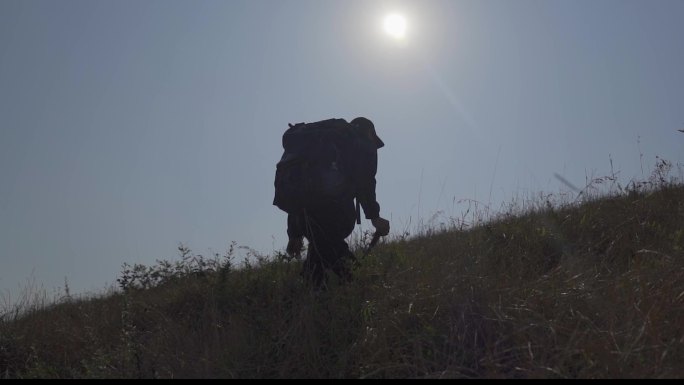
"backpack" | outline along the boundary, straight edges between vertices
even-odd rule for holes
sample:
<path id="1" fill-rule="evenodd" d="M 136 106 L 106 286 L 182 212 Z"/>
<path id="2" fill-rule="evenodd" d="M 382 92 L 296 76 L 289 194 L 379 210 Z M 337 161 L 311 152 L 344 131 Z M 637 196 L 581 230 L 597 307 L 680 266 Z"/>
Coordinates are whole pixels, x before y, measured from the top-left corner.
<path id="1" fill-rule="evenodd" d="M 290 124 L 282 137 L 284 152 L 276 167 L 274 186 L 275 190 L 274 205 L 289 214 L 295 214 L 343 199 L 353 199 L 355 191 L 350 174 L 349 156 L 353 149 L 355 132 L 354 127 L 343 119 L 330 119 L 317 122 Z"/>

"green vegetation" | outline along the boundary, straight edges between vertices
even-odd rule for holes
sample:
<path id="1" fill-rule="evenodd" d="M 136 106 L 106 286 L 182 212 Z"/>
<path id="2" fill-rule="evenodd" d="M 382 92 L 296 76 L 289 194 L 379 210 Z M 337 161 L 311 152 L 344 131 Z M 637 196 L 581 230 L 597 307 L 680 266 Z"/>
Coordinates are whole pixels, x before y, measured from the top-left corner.
<path id="1" fill-rule="evenodd" d="M 176 263 L 161 261 L 155 266 L 124 266 L 119 282 L 122 289 L 95 298 L 79 299 L 68 297 L 55 303 L 6 312 L 0 323 L 0 378 L 478 378 L 684 378 L 684 186 L 662 177 L 667 170 L 657 170 L 649 181 L 622 188 L 609 178 L 593 182 L 613 182 L 611 193 L 588 197 L 588 188 L 579 196 L 583 202 L 553 202 L 551 196 L 540 197 L 529 207 L 516 207 L 487 220 L 459 221 L 411 237 L 405 236 L 379 245 L 355 271 L 353 285 L 341 286 L 333 278 L 328 291 L 311 293 L 299 278 L 301 261 L 287 261 L 283 255 L 261 256 L 253 252 L 248 262 L 234 267 L 234 250 L 207 258 L 180 246 L 181 259 Z"/>

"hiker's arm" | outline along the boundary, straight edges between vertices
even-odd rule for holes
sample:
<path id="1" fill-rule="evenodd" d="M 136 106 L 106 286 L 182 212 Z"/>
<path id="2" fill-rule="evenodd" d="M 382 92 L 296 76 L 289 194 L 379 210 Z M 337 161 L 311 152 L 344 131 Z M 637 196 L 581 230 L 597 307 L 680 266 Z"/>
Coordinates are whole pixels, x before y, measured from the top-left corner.
<path id="1" fill-rule="evenodd" d="M 370 152 L 360 152 L 364 155 L 356 158 L 359 163 L 357 169 L 357 198 L 363 209 L 366 219 L 374 219 L 379 217 L 380 207 L 376 199 L 376 181 L 375 177 L 377 170 L 377 151 Z"/>

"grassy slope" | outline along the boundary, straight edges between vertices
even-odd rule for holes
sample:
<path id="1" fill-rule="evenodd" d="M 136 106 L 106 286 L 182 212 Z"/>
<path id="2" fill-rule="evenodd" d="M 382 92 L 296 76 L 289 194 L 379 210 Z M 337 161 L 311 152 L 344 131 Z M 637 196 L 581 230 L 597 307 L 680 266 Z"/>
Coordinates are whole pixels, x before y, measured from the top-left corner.
<path id="1" fill-rule="evenodd" d="M 411 239 L 401 239 L 381 245 L 361 263 L 352 285 L 340 286 L 333 280 L 327 293 L 311 294 L 299 278 L 300 262 L 264 256 L 239 269 L 230 265 L 230 255 L 209 261 L 184 249 L 182 262 L 127 268 L 121 282 L 132 288 L 124 293 L 110 293 L 97 298 L 68 300 L 48 306 L 33 307 L 25 317 L 6 315 L 0 325 L 0 377 L 202 377 L 244 378 L 343 377 L 417 377 L 684 378 L 684 187 L 666 185 L 653 192 L 638 192 L 594 200 L 575 207 L 543 205 L 526 213 L 502 215 L 488 223 L 465 230 L 433 231 Z M 148 278 L 146 289 L 132 289 Z"/>

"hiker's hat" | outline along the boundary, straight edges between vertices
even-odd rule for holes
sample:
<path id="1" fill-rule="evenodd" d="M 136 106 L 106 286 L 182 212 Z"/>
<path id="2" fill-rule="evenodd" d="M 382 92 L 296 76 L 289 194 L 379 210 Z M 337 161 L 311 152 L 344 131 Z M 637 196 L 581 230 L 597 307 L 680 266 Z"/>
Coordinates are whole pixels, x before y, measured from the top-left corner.
<path id="1" fill-rule="evenodd" d="M 384 146 L 384 142 L 378 137 L 375 130 L 374 125 L 370 120 L 364 117 L 358 117 L 349 122 L 353 125 L 361 129 L 361 133 L 362 132 L 367 135 L 370 140 L 375 143 L 378 149 Z"/>

